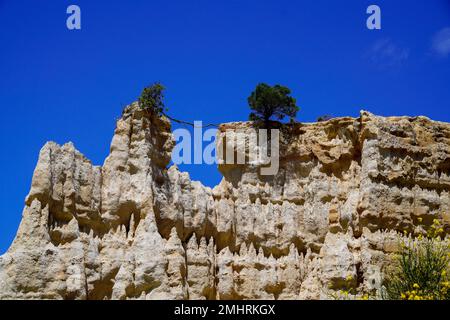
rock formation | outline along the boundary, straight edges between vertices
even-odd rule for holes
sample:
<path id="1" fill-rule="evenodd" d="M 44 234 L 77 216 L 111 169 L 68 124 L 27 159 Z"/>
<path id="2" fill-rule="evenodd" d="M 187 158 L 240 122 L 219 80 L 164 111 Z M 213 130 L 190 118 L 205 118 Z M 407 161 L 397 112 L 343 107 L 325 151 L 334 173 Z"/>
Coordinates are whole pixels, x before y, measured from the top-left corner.
<path id="1" fill-rule="evenodd" d="M 219 185 L 212 189 L 190 179 L 187 173 L 180 172 L 176 166 L 167 167 L 174 144 L 168 119 L 152 116 L 133 104 L 126 108 L 116 127 L 109 155 L 102 167 L 94 166 L 70 143 L 60 146 L 50 141 L 41 150 L 17 235 L 7 253 L 0 257 L 0 299 L 327 299 L 333 291 L 351 287 L 363 292 L 378 289 L 388 253 L 396 251 L 399 234 L 406 230 L 412 235 L 420 235 L 435 218 L 441 221 L 447 234 L 450 230 L 450 125 L 420 117 L 379 117 L 363 111 L 358 118 L 338 118 L 311 124 L 291 124 L 283 135 L 279 173 L 274 176 L 260 176 L 257 165 L 219 165 L 224 177 Z M 218 138 L 227 130 L 246 130 L 251 128 L 251 123 L 228 123 L 220 126 Z"/>

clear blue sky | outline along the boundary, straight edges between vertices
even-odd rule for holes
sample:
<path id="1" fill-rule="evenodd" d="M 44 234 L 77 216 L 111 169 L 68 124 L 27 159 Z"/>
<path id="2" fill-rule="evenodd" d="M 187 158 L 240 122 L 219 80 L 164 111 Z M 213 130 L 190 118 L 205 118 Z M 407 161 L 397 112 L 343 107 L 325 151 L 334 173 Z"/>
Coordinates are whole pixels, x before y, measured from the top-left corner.
<path id="1" fill-rule="evenodd" d="M 70 141 L 95 164 L 102 164 L 108 152 L 116 118 L 120 116 L 122 107 L 136 99 L 144 85 L 159 80 L 167 86 L 167 102 L 172 116 L 190 121 L 197 120 L 216 123 L 248 119 L 246 98 L 258 82 L 281 83 L 291 88 L 301 109 L 297 117 L 299 121 L 313 121 L 322 114 L 357 116 L 361 108 L 382 115 L 425 115 L 443 121 L 450 121 L 450 28 L 450 0 L 383 1 L 379 0 L 313 1 L 256 0 L 142 1 L 42 0 L 38 1 L 0 0 L 0 102 L 2 110 L 2 123 L 0 127 L 1 173 L 0 210 L 0 253 L 7 249 L 15 235 L 40 148 L 48 139 L 61 143 Z M 214 166 L 184 166 L 192 178 L 212 186 L 221 178 Z M 70 32 L 66 27 L 66 7 L 71 4 L 80 5 L 82 15 L 82 30 Z M 371 4 L 380 5 L 382 13 L 382 30 L 371 31 L 366 28 L 366 7 Z"/>

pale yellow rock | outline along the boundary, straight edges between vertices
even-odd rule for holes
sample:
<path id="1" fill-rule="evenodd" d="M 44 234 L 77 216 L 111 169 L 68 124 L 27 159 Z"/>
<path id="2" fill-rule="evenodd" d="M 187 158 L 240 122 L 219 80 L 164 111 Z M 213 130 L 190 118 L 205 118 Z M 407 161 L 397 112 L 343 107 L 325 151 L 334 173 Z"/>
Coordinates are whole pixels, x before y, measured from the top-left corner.
<path id="1" fill-rule="evenodd" d="M 379 117 L 363 111 L 359 118 L 338 118 L 319 123 L 284 125 L 280 150 L 280 170 L 275 176 L 260 176 L 261 163 L 218 165 L 224 180 L 212 189 L 194 181 L 175 166 L 167 167 L 174 144 L 168 119 L 156 117 L 139 109 L 136 103 L 126 108 L 116 127 L 109 154 L 102 167 L 94 166 L 70 143 L 60 146 L 49 141 L 41 150 L 17 235 L 9 250 L 0 259 L 0 299 L 329 299 L 336 290 L 350 288 L 375 291 L 380 287 L 387 254 L 397 251 L 398 237 L 405 231 L 420 233 L 436 219 L 441 219 L 446 234 L 450 229 L 450 125 L 420 117 Z M 219 143 L 227 130 L 233 133 L 252 130 L 252 124 L 235 122 L 221 125 L 218 135 Z M 235 148 L 244 148 L 242 140 Z"/>

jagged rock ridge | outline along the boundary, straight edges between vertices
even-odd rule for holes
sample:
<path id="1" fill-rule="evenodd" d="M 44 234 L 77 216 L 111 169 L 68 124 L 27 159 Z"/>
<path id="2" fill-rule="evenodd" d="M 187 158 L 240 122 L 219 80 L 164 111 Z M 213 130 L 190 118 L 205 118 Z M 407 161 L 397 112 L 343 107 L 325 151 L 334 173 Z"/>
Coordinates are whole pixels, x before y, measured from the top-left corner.
<path id="1" fill-rule="evenodd" d="M 338 118 L 319 123 L 290 125 L 283 135 L 279 174 L 270 177 L 260 176 L 257 165 L 219 165 L 224 178 L 213 190 L 191 179 L 175 166 L 168 168 L 173 142 L 168 119 L 151 116 L 133 104 L 126 108 L 116 127 L 109 155 L 102 167 L 94 166 L 70 143 L 60 146 L 49 141 L 41 150 L 17 236 L 7 253 L 0 257 L 0 299 L 311 299 L 328 298 L 331 290 L 352 287 L 365 292 L 379 287 L 386 254 L 396 250 L 398 234 L 406 229 L 413 234 L 421 234 L 436 218 L 441 220 L 448 234 L 450 221 L 450 125 L 420 117 L 379 117 L 363 111 L 359 118 Z M 219 137 L 227 130 L 251 130 L 251 123 L 229 123 L 220 126 Z"/>

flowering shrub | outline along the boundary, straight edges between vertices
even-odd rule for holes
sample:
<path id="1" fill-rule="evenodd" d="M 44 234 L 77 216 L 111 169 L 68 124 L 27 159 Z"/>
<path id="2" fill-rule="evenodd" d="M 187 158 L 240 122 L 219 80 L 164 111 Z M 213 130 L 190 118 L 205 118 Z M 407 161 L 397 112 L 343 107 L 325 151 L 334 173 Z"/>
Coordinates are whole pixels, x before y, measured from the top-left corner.
<path id="1" fill-rule="evenodd" d="M 450 297 L 450 280 L 449 276 L 450 250 L 450 243 L 449 239 L 442 239 L 443 229 L 439 220 L 435 219 L 432 226 L 425 236 L 421 235 L 414 239 L 401 240 L 400 250 L 393 259 L 393 263 L 386 273 L 382 295 L 383 299 L 406 300 L 448 300 Z"/>

